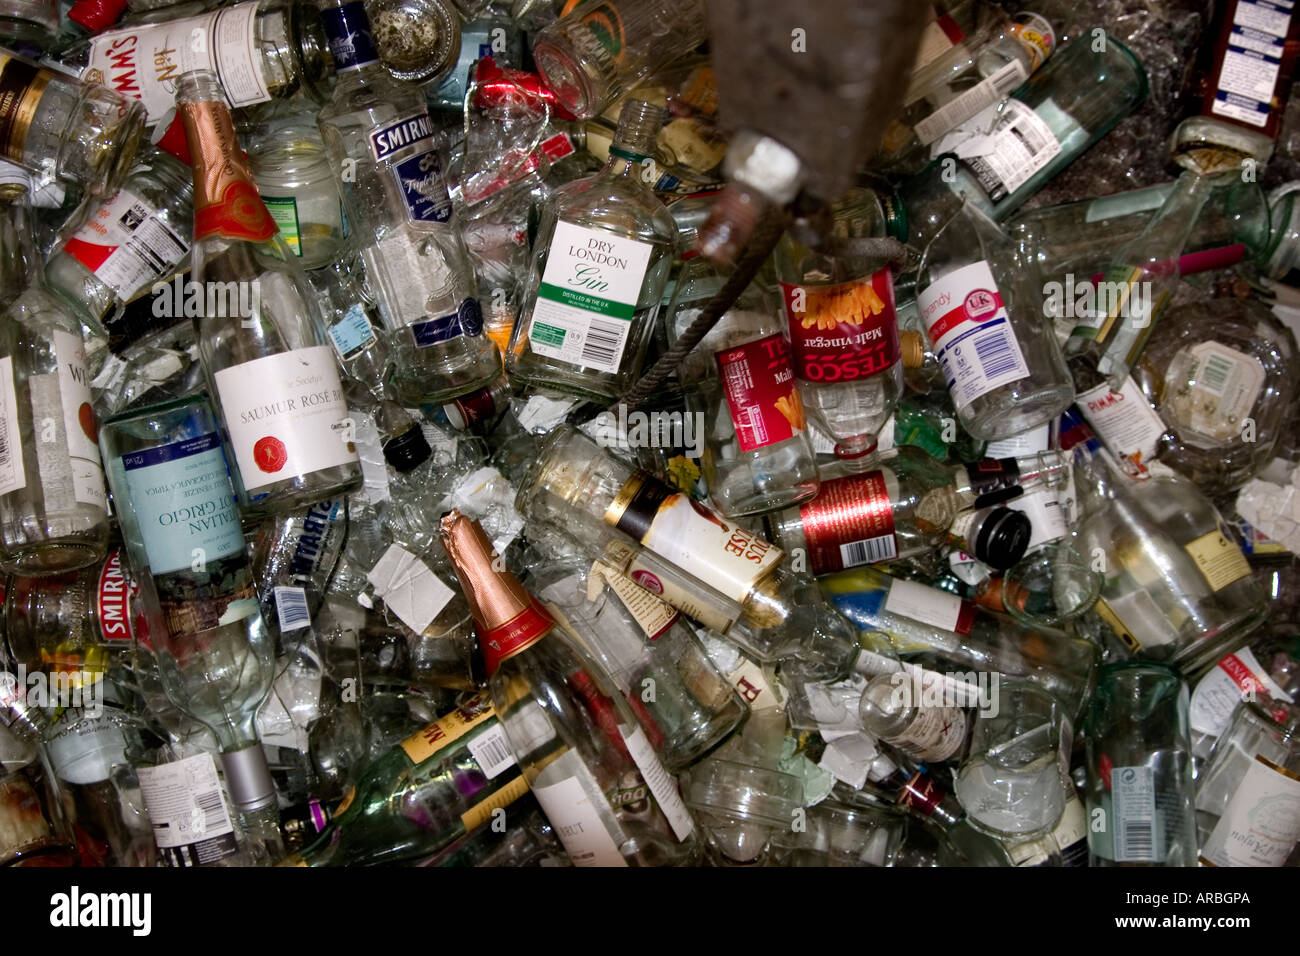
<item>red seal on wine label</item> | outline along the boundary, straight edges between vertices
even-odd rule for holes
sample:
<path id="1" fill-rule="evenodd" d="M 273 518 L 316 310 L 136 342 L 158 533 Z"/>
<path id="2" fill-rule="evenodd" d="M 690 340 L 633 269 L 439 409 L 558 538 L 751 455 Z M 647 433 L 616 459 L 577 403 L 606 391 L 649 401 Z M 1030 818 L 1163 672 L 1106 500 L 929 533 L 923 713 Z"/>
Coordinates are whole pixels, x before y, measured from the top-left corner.
<path id="1" fill-rule="evenodd" d="M 87 437 L 92 443 L 98 443 L 97 431 L 92 406 L 88 403 L 82 403 L 78 410 L 78 418 L 80 426 Z"/>
<path id="2" fill-rule="evenodd" d="M 256 442 L 253 449 L 253 458 L 259 469 L 266 473 L 274 473 L 282 469 L 287 462 L 288 457 L 286 447 L 282 441 L 272 436 L 266 436 Z"/>

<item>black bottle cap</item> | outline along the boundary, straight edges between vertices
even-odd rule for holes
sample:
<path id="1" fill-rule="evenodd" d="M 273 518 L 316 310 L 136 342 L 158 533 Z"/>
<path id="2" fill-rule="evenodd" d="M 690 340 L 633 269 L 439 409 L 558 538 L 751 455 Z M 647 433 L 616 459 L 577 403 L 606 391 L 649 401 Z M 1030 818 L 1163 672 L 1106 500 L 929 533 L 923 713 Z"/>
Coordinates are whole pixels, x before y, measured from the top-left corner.
<path id="1" fill-rule="evenodd" d="M 977 524 L 974 535 L 973 552 L 975 557 L 996 570 L 1005 571 L 1017 563 L 1025 555 L 1032 533 L 1032 523 L 1024 513 L 1004 507 L 996 507 L 989 510 Z"/>
<path id="2" fill-rule="evenodd" d="M 418 423 L 401 434 L 385 442 L 382 449 L 384 457 L 388 464 L 399 472 L 404 473 L 411 471 L 429 458 L 433 453 Z"/>

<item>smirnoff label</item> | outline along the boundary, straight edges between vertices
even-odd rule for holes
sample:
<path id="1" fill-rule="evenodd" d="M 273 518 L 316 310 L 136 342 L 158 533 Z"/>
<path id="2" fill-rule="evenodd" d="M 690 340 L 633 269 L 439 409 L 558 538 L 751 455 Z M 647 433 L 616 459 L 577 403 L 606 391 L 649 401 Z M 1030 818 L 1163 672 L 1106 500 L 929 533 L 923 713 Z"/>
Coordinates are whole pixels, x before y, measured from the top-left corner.
<path id="1" fill-rule="evenodd" d="M 103 85 L 144 104 L 150 125 L 158 122 L 175 104 L 175 88 L 181 74 L 202 68 L 216 73 L 231 108 L 264 102 L 272 98 L 263 73 L 263 54 L 256 38 L 256 19 L 261 0 L 254 0 L 204 15 L 104 32 L 91 40 L 88 68 L 81 79 Z"/>
<path id="2" fill-rule="evenodd" d="M 412 222 L 446 222 L 451 218 L 452 208 L 433 138 L 433 126 L 427 110 L 405 116 L 371 131 L 368 142 L 375 161 L 388 167 L 401 192 L 408 220 Z"/>

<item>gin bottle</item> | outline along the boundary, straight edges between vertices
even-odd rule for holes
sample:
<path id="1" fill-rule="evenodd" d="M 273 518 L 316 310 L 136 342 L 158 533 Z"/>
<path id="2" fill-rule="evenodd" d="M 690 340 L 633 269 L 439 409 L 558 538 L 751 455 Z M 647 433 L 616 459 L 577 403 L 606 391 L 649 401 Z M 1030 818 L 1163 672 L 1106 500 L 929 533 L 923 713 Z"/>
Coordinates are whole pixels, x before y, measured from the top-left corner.
<path id="1" fill-rule="evenodd" d="M 434 141 L 434 129 L 421 87 L 394 80 L 380 63 L 363 5 L 355 0 L 321 9 L 339 79 L 331 99 L 318 114 L 318 123 L 330 162 L 342 184 L 346 214 L 386 323 L 391 355 L 395 365 L 392 382 L 406 404 L 438 403 L 492 383 L 501 371 L 496 345 L 483 334 L 483 318 L 467 253 L 455 220 Z"/>
<path id="2" fill-rule="evenodd" d="M 80 322 L 43 285 L 31 231 L 31 216 L 22 187 L 8 182 L 0 208 L 0 247 L 16 285 L 4 293 L 11 301 L 0 320 L 0 567 L 10 573 L 35 576 L 75 571 L 104 558 L 108 535 L 106 498 Z"/>
<path id="3" fill-rule="evenodd" d="M 360 481 L 361 473 L 335 359 L 324 339 L 323 325 L 310 287 L 256 191 L 217 80 L 211 72 L 197 70 L 180 78 L 178 104 L 194 164 L 195 200 L 195 238 L 192 253 L 193 290 L 204 298 L 195 321 L 199 350 L 231 451 L 230 462 L 241 506 L 262 514 L 286 511 L 351 490 Z"/>
<path id="4" fill-rule="evenodd" d="M 677 231 L 672 217 L 642 179 L 643 161 L 652 155 L 663 109 L 640 100 L 629 99 L 624 106 L 608 163 L 598 174 L 559 187 L 543 208 L 524 308 L 513 332 L 505 365 L 512 381 L 605 402 L 626 391 L 640 374 L 671 263 Z"/>

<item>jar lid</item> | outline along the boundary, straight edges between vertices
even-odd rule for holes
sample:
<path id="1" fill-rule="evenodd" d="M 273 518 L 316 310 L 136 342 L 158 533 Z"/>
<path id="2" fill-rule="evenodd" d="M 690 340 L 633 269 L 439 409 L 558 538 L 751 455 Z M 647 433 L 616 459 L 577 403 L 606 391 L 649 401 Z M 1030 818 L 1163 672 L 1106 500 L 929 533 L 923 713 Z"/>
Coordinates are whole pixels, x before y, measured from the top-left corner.
<path id="1" fill-rule="evenodd" d="M 375 0 L 366 5 L 375 47 L 381 62 L 391 75 L 400 80 L 422 83 L 439 81 L 455 67 L 460 53 L 461 41 L 461 22 L 449 5 L 439 0 Z"/>

